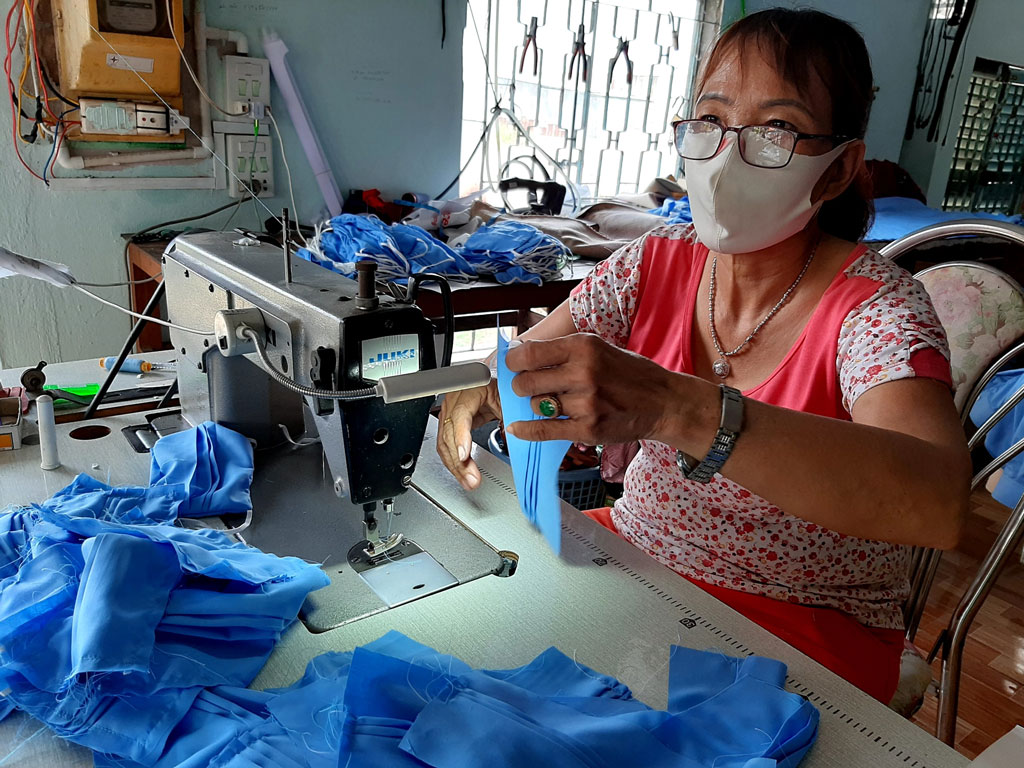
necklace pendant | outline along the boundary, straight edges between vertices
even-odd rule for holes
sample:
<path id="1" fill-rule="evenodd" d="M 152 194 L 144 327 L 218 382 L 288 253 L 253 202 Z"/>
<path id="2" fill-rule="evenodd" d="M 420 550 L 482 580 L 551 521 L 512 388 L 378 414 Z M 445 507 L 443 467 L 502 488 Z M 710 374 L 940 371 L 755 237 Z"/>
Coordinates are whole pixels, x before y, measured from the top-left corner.
<path id="1" fill-rule="evenodd" d="M 729 377 L 731 370 L 731 366 L 723 357 L 713 363 L 712 368 L 714 374 L 723 379 Z"/>

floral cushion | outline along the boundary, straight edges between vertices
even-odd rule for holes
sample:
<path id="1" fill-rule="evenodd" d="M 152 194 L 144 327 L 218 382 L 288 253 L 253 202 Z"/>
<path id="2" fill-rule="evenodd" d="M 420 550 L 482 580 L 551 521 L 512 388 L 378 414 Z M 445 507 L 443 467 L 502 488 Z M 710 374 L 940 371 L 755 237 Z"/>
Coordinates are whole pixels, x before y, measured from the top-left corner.
<path id="1" fill-rule="evenodd" d="M 925 271 L 917 276 L 931 298 L 948 338 L 956 406 L 961 409 L 975 383 L 994 360 L 1024 334 L 1024 296 L 1015 282 L 1004 274 L 990 267 L 961 264 L 951 264 Z"/>

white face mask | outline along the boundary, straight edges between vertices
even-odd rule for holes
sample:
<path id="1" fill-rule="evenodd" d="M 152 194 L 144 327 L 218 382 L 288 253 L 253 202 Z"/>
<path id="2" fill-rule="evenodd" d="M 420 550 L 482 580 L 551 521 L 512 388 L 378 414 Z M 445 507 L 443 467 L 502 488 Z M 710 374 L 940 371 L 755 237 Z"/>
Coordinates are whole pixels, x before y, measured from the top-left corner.
<path id="1" fill-rule="evenodd" d="M 763 168 L 750 165 L 740 157 L 737 138 L 733 136 L 718 154 L 707 160 L 684 160 L 685 176 L 694 226 L 699 240 L 712 251 L 729 254 L 748 253 L 772 246 L 803 230 L 824 202 L 812 203 L 809 196 L 825 171 L 842 152 L 846 143 L 821 156 L 793 154 L 789 164 L 782 168 Z"/>

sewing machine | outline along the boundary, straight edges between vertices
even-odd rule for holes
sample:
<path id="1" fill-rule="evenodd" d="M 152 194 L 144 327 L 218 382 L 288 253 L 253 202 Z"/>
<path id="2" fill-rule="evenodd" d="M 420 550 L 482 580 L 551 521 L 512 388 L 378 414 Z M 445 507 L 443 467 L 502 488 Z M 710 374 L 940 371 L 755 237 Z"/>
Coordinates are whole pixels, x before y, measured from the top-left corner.
<path id="1" fill-rule="evenodd" d="M 270 552 L 321 562 L 333 581 L 307 604 L 302 620 L 318 632 L 489 574 L 508 574 L 515 565 L 420 494 L 409 491 L 434 394 L 486 383 L 490 371 L 479 363 L 437 369 L 432 326 L 412 302 L 376 293 L 373 262 L 360 262 L 358 283 L 238 233 L 205 233 L 178 238 L 162 257 L 169 318 L 176 325 L 196 329 L 215 328 L 213 338 L 172 328 L 171 341 L 179 352 L 178 377 L 181 416 L 154 422 L 157 432 L 172 431 L 212 420 L 248 436 L 256 445 L 252 525 L 243 535 L 247 542 Z"/>

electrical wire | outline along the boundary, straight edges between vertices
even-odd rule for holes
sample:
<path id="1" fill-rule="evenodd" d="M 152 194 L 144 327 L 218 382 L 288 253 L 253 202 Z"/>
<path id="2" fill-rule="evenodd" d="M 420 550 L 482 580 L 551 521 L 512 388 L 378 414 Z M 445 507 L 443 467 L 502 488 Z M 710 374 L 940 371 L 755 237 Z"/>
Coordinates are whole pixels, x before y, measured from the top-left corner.
<path id="1" fill-rule="evenodd" d="M 54 94 L 54 97 L 62 101 L 69 106 L 80 107 L 79 103 L 69 99 L 62 94 L 54 85 L 41 61 L 40 64 L 40 71 L 47 89 Z"/>
<path id="2" fill-rule="evenodd" d="M 328 390 L 300 385 L 293 381 L 274 367 L 267 354 L 264 340 L 255 330 L 248 326 L 242 326 L 242 336 L 253 342 L 262 366 L 269 375 L 283 386 L 305 396 L 344 401 L 370 399 L 377 396 L 376 388 L 372 387 L 343 391 Z"/>
<path id="3" fill-rule="evenodd" d="M 16 105 L 14 84 L 12 78 L 12 68 L 14 47 L 11 42 L 10 35 L 10 28 L 11 20 L 15 10 L 19 8 L 24 8 L 20 0 L 15 0 L 7 15 L 5 23 L 5 41 L 7 50 L 4 62 L 4 71 L 8 81 L 9 97 L 11 108 L 14 135 L 12 136 L 16 157 L 23 167 L 33 176 L 42 181 L 42 177 L 26 163 L 20 152 L 18 137 L 20 133 L 19 117 L 20 109 L 20 103 Z M 21 17 L 19 13 L 17 29 L 21 27 Z"/>
<path id="4" fill-rule="evenodd" d="M 235 117 L 249 117 L 249 112 L 233 112 L 223 108 L 211 98 L 200 82 L 197 76 L 193 70 L 182 47 L 179 43 L 174 29 L 172 5 L 171 0 L 165 0 L 166 15 L 171 33 L 171 38 L 180 54 L 181 58 L 186 70 L 196 86 L 199 93 L 209 104 L 225 115 Z"/>
<path id="5" fill-rule="evenodd" d="M 284 145 L 284 140 L 272 111 L 268 108 L 266 112 L 272 124 L 274 131 L 278 138 L 278 144 L 285 168 L 288 183 L 290 200 L 292 207 L 292 211 L 296 218 L 296 230 L 305 245 L 308 247 L 308 242 L 302 233 L 299 218 L 298 209 L 295 201 L 292 177 Z"/>
<path id="6" fill-rule="evenodd" d="M 72 282 L 71 287 L 99 302 L 137 319 L 143 319 L 151 323 L 193 334 L 201 336 L 211 336 L 216 335 L 211 331 L 203 331 L 179 325 L 173 323 L 148 316 L 129 310 L 115 303 L 97 295 L 88 290 L 80 284 Z"/>

